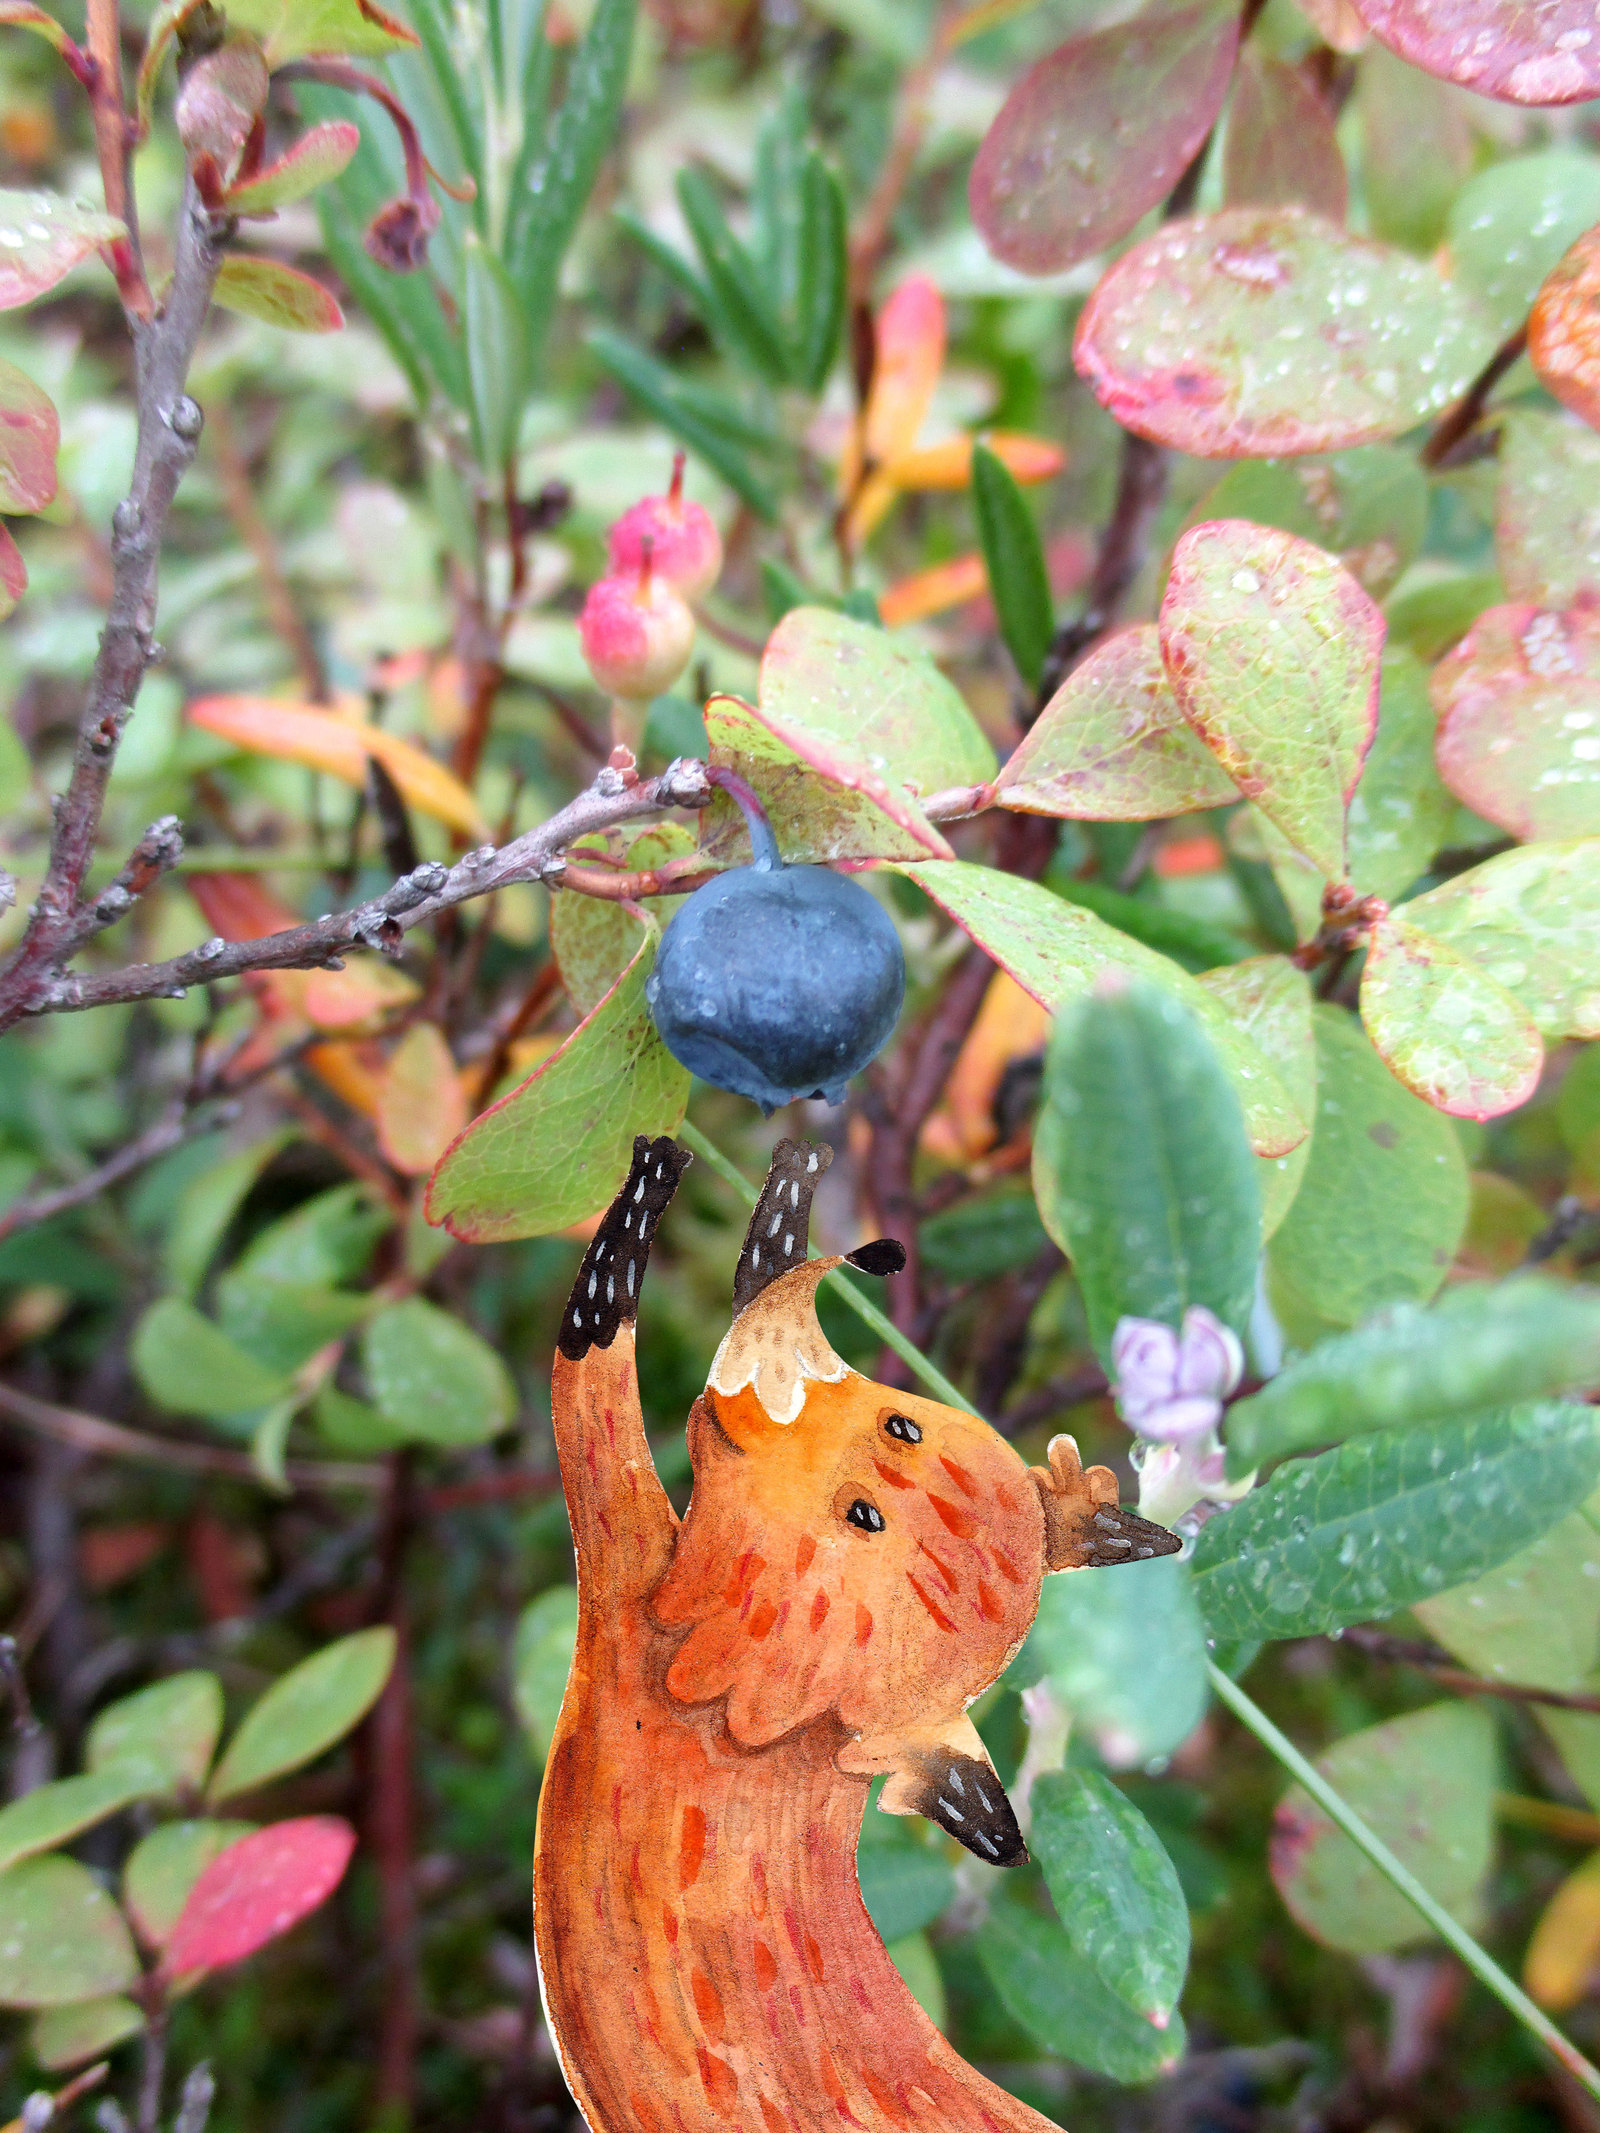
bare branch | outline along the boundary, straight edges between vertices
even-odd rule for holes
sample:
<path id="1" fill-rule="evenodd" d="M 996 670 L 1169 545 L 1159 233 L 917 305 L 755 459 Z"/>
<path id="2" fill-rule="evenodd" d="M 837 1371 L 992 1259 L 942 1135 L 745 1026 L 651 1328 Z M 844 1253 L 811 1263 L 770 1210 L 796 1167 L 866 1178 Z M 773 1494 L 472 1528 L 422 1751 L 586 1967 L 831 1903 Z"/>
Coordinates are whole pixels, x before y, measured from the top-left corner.
<path id="1" fill-rule="evenodd" d="M 27 933 L 0 979 L 0 1030 L 38 1008 L 70 952 L 81 891 L 92 859 L 112 763 L 146 670 L 156 654 L 154 630 L 160 549 L 173 496 L 194 455 L 203 422 L 201 410 L 184 388 L 222 257 L 216 232 L 191 183 L 186 184 L 178 221 L 175 269 L 164 311 L 153 324 L 134 320 L 139 430 L 132 483 L 112 522 L 113 594 L 79 731 L 70 786 L 57 808 L 50 862 Z"/>
<path id="2" fill-rule="evenodd" d="M 1463 396 L 1441 418 L 1419 453 L 1422 466 L 1437 470 L 1456 464 L 1469 455 L 1462 448 L 1485 416 L 1492 391 L 1522 355 L 1527 347 L 1528 327 L 1526 320 L 1497 348 Z"/>
<path id="3" fill-rule="evenodd" d="M 173 1103 L 157 1121 L 106 1160 L 69 1184 L 13 1202 L 0 1216 L 0 1241 L 76 1206 L 83 1205 L 151 1161 L 202 1132 L 229 1121 L 234 1114 L 231 1106 L 208 1112 L 203 1098 L 197 1107 L 186 1098 Z"/>

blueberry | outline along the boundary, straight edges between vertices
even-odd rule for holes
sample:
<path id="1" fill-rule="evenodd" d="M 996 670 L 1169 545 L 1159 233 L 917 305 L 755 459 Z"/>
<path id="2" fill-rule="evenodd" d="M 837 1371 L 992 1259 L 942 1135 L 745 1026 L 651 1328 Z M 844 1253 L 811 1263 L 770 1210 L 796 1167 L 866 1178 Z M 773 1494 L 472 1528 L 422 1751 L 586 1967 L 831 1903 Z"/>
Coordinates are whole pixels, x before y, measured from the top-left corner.
<path id="1" fill-rule="evenodd" d="M 692 895 L 666 928 L 646 991 L 656 1028 L 673 1057 L 704 1080 L 754 1100 L 768 1112 L 798 1097 L 817 1096 L 839 1103 L 849 1078 L 866 1066 L 891 1035 L 902 1005 L 906 973 L 899 939 L 885 911 L 865 889 L 846 876 L 813 866 L 785 866 L 759 845 L 756 864 L 727 871 Z"/>

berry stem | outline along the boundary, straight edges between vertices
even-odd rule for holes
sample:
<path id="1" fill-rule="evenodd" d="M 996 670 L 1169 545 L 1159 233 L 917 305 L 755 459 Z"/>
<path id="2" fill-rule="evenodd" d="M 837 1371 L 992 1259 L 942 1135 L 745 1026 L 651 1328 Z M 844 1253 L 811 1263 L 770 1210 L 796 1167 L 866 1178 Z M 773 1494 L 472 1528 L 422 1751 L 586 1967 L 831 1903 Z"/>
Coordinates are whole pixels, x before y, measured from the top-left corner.
<path id="1" fill-rule="evenodd" d="M 783 864 L 774 832 L 767 814 L 755 791 L 741 775 L 723 766 L 710 764 L 705 772 L 708 782 L 728 793 L 743 814 L 751 842 L 753 866 L 762 871 L 775 871 Z"/>

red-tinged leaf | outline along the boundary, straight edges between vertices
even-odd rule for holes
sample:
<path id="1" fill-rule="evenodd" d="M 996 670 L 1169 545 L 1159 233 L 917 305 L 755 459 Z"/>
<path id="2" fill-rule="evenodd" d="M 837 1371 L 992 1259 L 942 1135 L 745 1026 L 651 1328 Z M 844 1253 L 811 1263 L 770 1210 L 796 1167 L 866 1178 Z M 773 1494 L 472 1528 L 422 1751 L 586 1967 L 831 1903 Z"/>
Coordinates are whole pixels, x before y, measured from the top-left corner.
<path id="1" fill-rule="evenodd" d="M 0 0 L 0 26 L 14 26 L 28 29 L 41 36 L 59 51 L 65 50 L 69 40 L 63 26 L 43 8 L 34 4 L 32 0 Z"/>
<path id="2" fill-rule="evenodd" d="M 1600 226 L 1596 226 L 1574 244 L 1542 286 L 1529 318 L 1528 352 L 1536 373 L 1551 394 L 1595 429 L 1600 429 Z M 1600 48 L 1600 29 L 1594 31 L 1595 45 Z"/>
<path id="3" fill-rule="evenodd" d="M 313 52 L 376 57 L 419 43 L 413 31 L 372 0 L 239 0 L 227 10 L 230 29 L 249 29 L 262 39 L 269 63 L 274 69 L 296 55 Z M 140 119 L 148 123 L 163 62 L 175 36 L 202 0 L 162 0 L 152 15 L 137 79 L 137 104 Z"/>
<path id="4" fill-rule="evenodd" d="M 1253 45 L 1243 52 L 1234 80 L 1224 153 L 1224 197 L 1226 205 L 1275 207 L 1299 204 L 1337 224 L 1345 221 L 1348 176 L 1328 105 L 1295 66 L 1261 54 Z"/>
<path id="5" fill-rule="evenodd" d="M 376 1123 L 383 1152 L 396 1169 L 409 1176 L 427 1175 L 469 1120 L 466 1099 L 449 1046 L 436 1024 L 421 1022 L 411 1027 L 390 1059 L 379 1100 Z"/>
<path id="6" fill-rule="evenodd" d="M 127 234 L 122 221 L 52 193 L 0 190 L 0 310 L 20 306 L 47 292 L 88 256 Z"/>
<path id="7" fill-rule="evenodd" d="M 277 261 L 251 255 L 233 254 L 224 259 L 215 290 L 216 301 L 224 307 L 288 331 L 327 332 L 343 328 L 343 312 L 332 294 L 312 277 Z"/>
<path id="8" fill-rule="evenodd" d="M 0 511 L 23 514 L 40 511 L 54 499 L 57 489 L 56 461 L 60 438 L 59 421 L 55 407 L 46 394 L 22 370 L 0 360 Z"/>
<path id="9" fill-rule="evenodd" d="M 1600 968 L 1594 945 L 1600 938 L 1600 839 L 1526 845 L 1496 856 L 1400 907 L 1396 915 L 1444 941 L 1485 970 L 1521 1002 L 1546 1040 L 1600 1039 Z"/>
<path id="10" fill-rule="evenodd" d="M 1489 609 L 1435 669 L 1430 691 L 1440 718 L 1436 747 L 1440 776 L 1457 799 L 1520 839 L 1563 839 L 1600 833 L 1600 605 L 1586 604 L 1562 612 L 1517 602 Z"/>
<path id="11" fill-rule="evenodd" d="M 1230 803 L 1239 797 L 1233 782 L 1187 721 L 1165 672 L 1156 625 L 1142 624 L 1109 637 L 1063 684 L 999 774 L 997 798 L 1002 805 L 1019 811 L 1089 820 L 1153 820 Z"/>
<path id="12" fill-rule="evenodd" d="M 1345 873 L 1346 811 L 1376 729 L 1384 624 L 1380 611 L 1342 565 L 1313 544 L 1287 533 L 1232 519 L 1195 526 L 1178 541 L 1161 615 L 1160 643 L 1182 711 L 1241 790 L 1330 881 Z"/>
<path id="13" fill-rule="evenodd" d="M 1520 1106 L 1535 1092 L 1545 1051 L 1538 1029 L 1517 999 L 1477 964 L 1407 921 L 1390 915 L 1374 926 L 1360 988 L 1361 1017 L 1381 1058 L 1402 1083 L 1435 1108 L 1456 1116 L 1484 1121 Z"/>
<path id="14" fill-rule="evenodd" d="M 248 180 L 232 186 L 226 197 L 229 211 L 243 215 L 263 214 L 303 197 L 344 170 L 360 145 L 360 129 L 352 123 L 337 121 L 314 126 L 282 156 Z"/>
<path id="15" fill-rule="evenodd" d="M 968 184 L 971 215 L 991 254 L 1026 273 L 1051 274 L 1093 255 L 1121 237 L 1168 194 L 1203 143 L 1222 106 L 1237 49 L 1238 17 L 1234 8 L 1202 3 L 1167 13 L 1157 11 L 1070 40 L 1036 63 L 1014 87 L 979 149 Z"/>
<path id="16" fill-rule="evenodd" d="M 172 1977 L 219 1968 L 241 1961 L 285 1932 L 325 1901 L 343 1877 L 356 1841 L 351 1825 L 334 1816 L 309 1816 L 276 1823 L 242 1838 L 222 1851 L 201 1871 L 167 1944 L 164 1966 Z"/>
<path id="17" fill-rule="evenodd" d="M 1592 0 L 1444 0 L 1355 0 L 1357 10 L 1373 34 L 1413 66 L 1486 96 L 1521 105 L 1548 106 L 1567 104 L 1600 96 L 1600 39 Z"/>
<path id="18" fill-rule="evenodd" d="M 8 530 L 0 524 L 0 621 L 12 612 L 24 594 L 27 584 L 26 566 L 20 552 Z"/>
<path id="19" fill-rule="evenodd" d="M 1502 429 L 1496 502 L 1496 552 L 1502 582 L 1510 599 L 1552 607 L 1567 607 L 1585 594 L 1600 595 L 1600 435 L 1560 414 L 1518 409 Z"/>
<path id="20" fill-rule="evenodd" d="M 876 317 L 874 370 L 864 423 L 867 457 L 878 464 L 887 464 L 910 450 L 930 405 L 944 359 L 946 330 L 943 298 L 933 281 L 917 274 L 899 284 Z"/>
<path id="21" fill-rule="evenodd" d="M 1159 443 L 1201 457 L 1254 457 L 1330 450 L 1392 437 L 1459 397 L 1492 351 L 1492 334 L 1466 298 L 1429 265 L 1354 235 L 1300 209 L 1235 209 L 1171 224 L 1126 253 L 1101 280 L 1079 319 L 1074 351 L 1077 368 L 1121 424 Z"/>

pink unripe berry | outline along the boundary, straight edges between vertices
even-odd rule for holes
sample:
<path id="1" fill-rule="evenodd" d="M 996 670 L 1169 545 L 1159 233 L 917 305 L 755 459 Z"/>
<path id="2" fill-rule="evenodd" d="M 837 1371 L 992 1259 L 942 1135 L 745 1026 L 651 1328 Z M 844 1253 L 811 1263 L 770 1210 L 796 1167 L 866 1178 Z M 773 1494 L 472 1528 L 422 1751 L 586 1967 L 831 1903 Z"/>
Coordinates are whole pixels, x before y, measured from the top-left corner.
<path id="1" fill-rule="evenodd" d="M 624 576 L 640 570 L 647 540 L 651 545 L 652 569 L 686 600 L 698 599 L 714 585 L 722 567 L 722 547 L 717 528 L 703 507 L 684 498 L 682 491 L 684 453 L 675 456 L 671 486 L 666 497 L 647 497 L 629 509 L 612 526 L 609 533 L 610 564 L 613 575 Z"/>
<path id="2" fill-rule="evenodd" d="M 694 619 L 683 597 L 655 571 L 650 546 L 646 542 L 639 567 L 627 574 L 613 574 L 594 583 L 587 596 L 579 624 L 584 657 L 597 684 L 613 696 L 645 702 L 669 690 L 688 664 L 695 633 Z"/>

